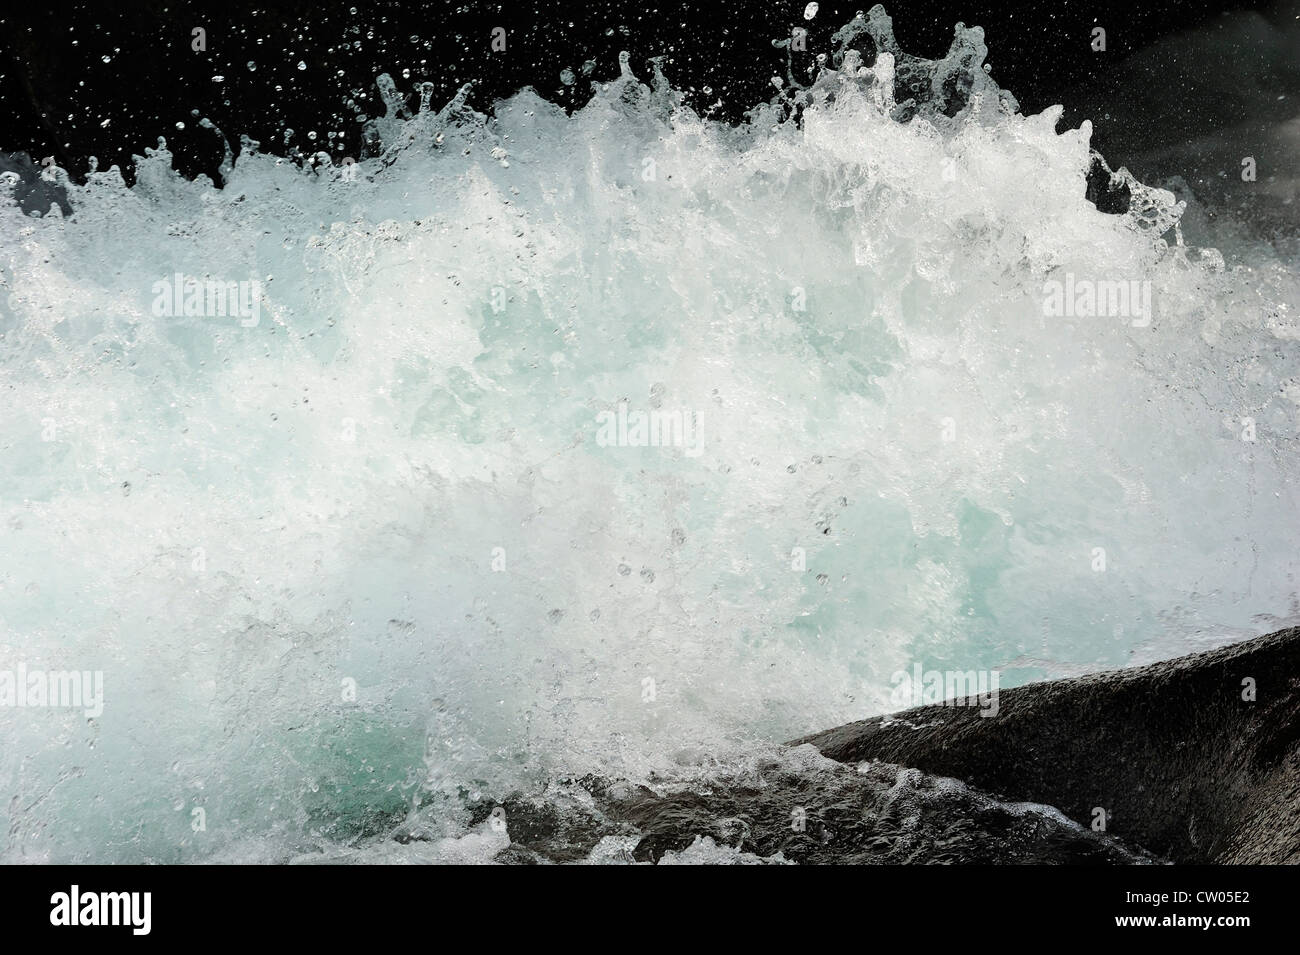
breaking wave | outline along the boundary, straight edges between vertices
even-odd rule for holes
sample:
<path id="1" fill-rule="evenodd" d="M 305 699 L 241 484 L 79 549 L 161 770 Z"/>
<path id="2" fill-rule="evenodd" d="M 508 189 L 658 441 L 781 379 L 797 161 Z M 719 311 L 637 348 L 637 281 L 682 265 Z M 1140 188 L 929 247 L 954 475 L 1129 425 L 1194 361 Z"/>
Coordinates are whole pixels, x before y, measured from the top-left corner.
<path id="1" fill-rule="evenodd" d="M 1297 427 L 1300 289 L 1294 264 L 1245 239 L 1212 251 L 1183 244 L 1176 197 L 1115 173 L 1132 198 L 1128 213 L 1104 214 L 1086 199 L 1090 126 L 1058 132 L 1059 107 L 1027 117 L 985 72 L 983 32 L 959 26 L 947 58 L 926 62 L 899 51 L 879 7 L 842 29 L 812 78 L 784 77 L 777 95 L 737 127 L 691 111 L 664 75 L 638 80 L 627 61 L 572 115 L 525 89 L 482 116 L 456 100 L 413 107 L 382 77 L 389 111 L 372 125 L 376 154 L 355 163 L 299 165 L 245 142 L 220 188 L 176 174 L 165 145 L 146 151 L 131 189 L 114 167 L 77 183 L 55 168 L 74 213 L 31 217 L 0 199 L 0 382 L 6 409 L 0 465 L 0 668 L 103 673 L 103 707 L 0 706 L 0 859 L 103 862 L 279 859 L 376 836 L 413 815 L 458 839 L 475 805 L 586 772 L 632 779 L 890 709 L 891 674 L 912 667 L 1004 669 L 1003 684 L 1175 655 L 1262 632 L 1296 616 Z"/>

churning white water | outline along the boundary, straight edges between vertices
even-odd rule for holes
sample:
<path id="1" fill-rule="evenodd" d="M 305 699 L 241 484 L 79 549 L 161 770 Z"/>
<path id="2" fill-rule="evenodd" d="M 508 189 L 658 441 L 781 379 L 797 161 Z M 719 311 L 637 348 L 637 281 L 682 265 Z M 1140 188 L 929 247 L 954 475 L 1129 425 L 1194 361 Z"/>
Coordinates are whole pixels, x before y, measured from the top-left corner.
<path id="1" fill-rule="evenodd" d="M 459 101 L 377 121 L 383 154 L 353 164 L 304 169 L 246 145 L 222 189 L 177 176 L 164 146 L 148 152 L 129 190 L 114 168 L 68 187 L 73 216 L 26 217 L 0 190 L 0 669 L 102 673 L 103 710 L 13 699 L 0 709 L 0 859 L 103 861 L 288 858 L 422 807 L 454 836 L 459 805 L 579 772 L 640 776 L 682 754 L 770 743 L 890 708 L 891 674 L 910 668 L 1006 668 L 1002 684 L 1171 656 L 1262 632 L 1297 614 L 1297 406 L 1300 402 L 1300 280 L 1270 248 L 1238 240 L 1215 251 L 1182 245 L 1174 196 L 1135 184 L 1132 212 L 1106 216 L 1085 199 L 1090 127 L 1056 132 L 1059 109 L 1024 117 L 983 71 L 982 33 L 961 28 L 948 59 L 925 66 L 934 100 L 908 107 L 894 97 L 901 56 L 877 10 L 839 34 L 847 48 L 870 28 L 884 52 L 871 66 L 833 51 L 809 87 L 792 82 L 739 128 L 691 112 L 666 78 L 639 81 L 626 66 L 572 116 L 525 90 L 481 116 Z"/>

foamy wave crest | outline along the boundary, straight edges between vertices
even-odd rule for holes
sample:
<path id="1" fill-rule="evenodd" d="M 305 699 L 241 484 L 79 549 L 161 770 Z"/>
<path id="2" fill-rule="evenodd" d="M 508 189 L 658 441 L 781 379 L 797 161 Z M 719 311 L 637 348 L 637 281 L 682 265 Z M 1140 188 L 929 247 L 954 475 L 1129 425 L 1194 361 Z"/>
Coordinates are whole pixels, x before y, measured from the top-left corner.
<path id="1" fill-rule="evenodd" d="M 454 839 L 460 806 L 570 773 L 599 772 L 639 778 L 681 753 L 771 742 L 890 708 L 891 675 L 914 667 L 1008 668 L 1002 683 L 1164 656 L 1255 633 L 1296 612 L 1297 278 L 1264 248 L 1226 256 L 1182 245 L 1174 196 L 1133 183 L 1130 213 L 1104 215 L 1085 199 L 1090 126 L 1057 133 L 1058 108 L 1026 117 L 986 74 L 982 33 L 960 27 L 948 58 L 930 64 L 897 51 L 881 11 L 843 29 L 813 79 L 793 81 L 737 128 L 694 113 L 662 75 L 641 83 L 627 64 L 571 116 L 526 89 L 480 116 L 458 99 L 403 115 L 393 91 L 376 154 L 357 163 L 296 165 L 246 144 L 221 189 L 176 175 L 164 144 L 147 153 L 129 190 L 115 168 L 67 185 L 73 216 L 24 217 L 12 201 L 0 207 L 0 378 L 6 409 L 0 465 L 0 668 L 103 672 L 103 713 L 48 703 L 0 706 L 0 855 L 17 860 L 161 861 L 288 856 L 432 811 Z"/>

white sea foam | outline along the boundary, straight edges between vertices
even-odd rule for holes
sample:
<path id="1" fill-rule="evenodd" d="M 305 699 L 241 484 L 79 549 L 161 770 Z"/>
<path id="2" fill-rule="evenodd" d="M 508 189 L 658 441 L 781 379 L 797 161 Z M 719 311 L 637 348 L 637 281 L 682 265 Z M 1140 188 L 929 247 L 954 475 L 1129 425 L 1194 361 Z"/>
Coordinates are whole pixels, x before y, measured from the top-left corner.
<path id="1" fill-rule="evenodd" d="M 572 116 L 525 90 L 481 117 L 460 103 L 378 123 L 383 155 L 314 172 L 250 150 L 229 168 L 225 189 L 179 177 L 162 146 L 142 159 L 131 190 L 113 169 L 68 186 L 73 217 L 25 218 L 14 204 L 0 205 L 0 388 L 6 408 L 0 464 L 0 658 L 46 669 L 104 671 L 104 713 L 0 708 L 0 858 L 115 861 L 211 859 L 253 838 L 304 853 L 414 805 L 482 799 L 567 771 L 638 775 L 687 747 L 714 753 L 739 740 L 778 740 L 889 708 L 890 674 L 914 665 L 965 670 L 1032 658 L 1093 669 L 1252 634 L 1296 613 L 1298 277 L 1264 247 L 1200 251 L 1177 244 L 1174 197 L 1136 184 L 1134 213 L 1105 216 L 1084 199 L 1090 129 L 1055 131 L 1059 110 L 1023 117 L 982 72 L 982 35 L 959 29 L 953 56 L 930 69 L 939 99 L 919 109 L 895 102 L 894 73 L 922 68 L 890 48 L 872 11 L 882 57 L 867 70 L 851 52 L 737 129 L 692 113 L 662 76 L 645 86 L 626 69 Z M 259 322 L 214 314 L 155 315 L 153 285 L 175 277 L 260 285 Z M 1152 321 L 1088 311 L 1048 315 L 1044 288 L 1065 278 L 1150 284 Z M 597 441 L 600 416 L 621 406 L 695 415 L 702 447 Z"/>

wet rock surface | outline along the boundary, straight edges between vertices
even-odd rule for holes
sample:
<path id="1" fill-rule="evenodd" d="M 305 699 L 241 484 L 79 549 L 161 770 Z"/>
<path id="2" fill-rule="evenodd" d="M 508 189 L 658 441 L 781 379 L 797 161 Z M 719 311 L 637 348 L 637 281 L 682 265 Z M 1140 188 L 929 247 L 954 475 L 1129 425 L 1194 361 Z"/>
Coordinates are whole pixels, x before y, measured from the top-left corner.
<path id="1" fill-rule="evenodd" d="M 1048 803 L 1076 821 L 1087 823 L 1099 808 L 1106 812 L 1108 833 L 1176 863 L 1300 863 L 1300 629 L 1292 628 L 1224 648 L 1137 668 L 1002 690 L 997 717 L 981 717 L 978 709 L 934 705 L 850 724 L 795 741 L 810 744 L 830 758 L 841 761 L 884 760 L 963 780 L 1000 798 Z"/>
<path id="2" fill-rule="evenodd" d="M 653 787 L 586 778 L 535 798 L 517 797 L 498 807 L 512 843 L 496 855 L 495 861 L 516 864 L 589 862 L 756 862 L 809 864 L 1046 863 L 1133 864 L 1156 860 L 1066 819 L 1048 806 L 1001 803 L 959 782 L 884 763 L 839 766 L 804 747 L 779 758 L 757 760 L 738 773 L 725 772 L 690 781 L 667 781 Z M 493 807 L 482 805 L 475 821 L 490 823 Z"/>

